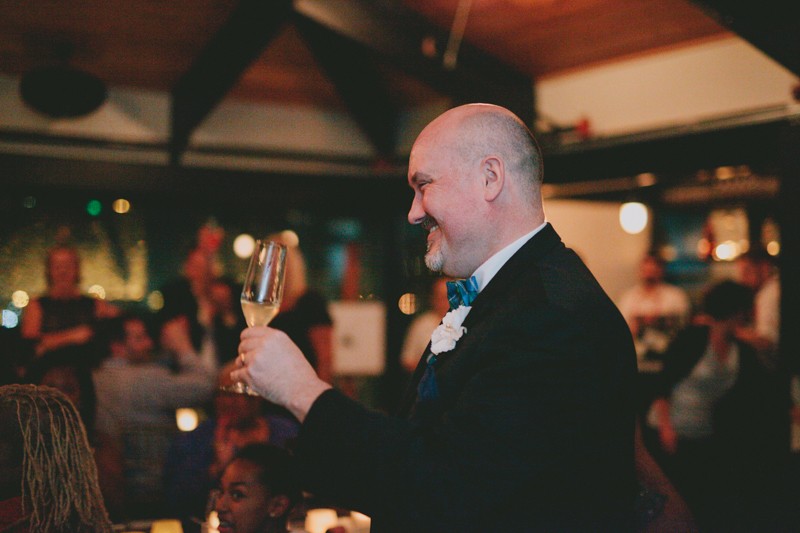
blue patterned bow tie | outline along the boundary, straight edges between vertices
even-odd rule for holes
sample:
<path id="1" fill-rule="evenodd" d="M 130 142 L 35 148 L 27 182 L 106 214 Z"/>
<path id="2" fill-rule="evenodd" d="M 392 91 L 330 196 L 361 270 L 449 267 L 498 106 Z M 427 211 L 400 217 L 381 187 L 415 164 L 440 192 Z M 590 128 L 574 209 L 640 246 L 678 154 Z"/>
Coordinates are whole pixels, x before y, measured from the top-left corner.
<path id="1" fill-rule="evenodd" d="M 469 277 L 471 278 L 452 281 L 447 281 L 447 292 L 450 309 L 455 309 L 462 305 L 466 306 L 470 306 L 478 294 L 478 285 L 475 276 Z"/>

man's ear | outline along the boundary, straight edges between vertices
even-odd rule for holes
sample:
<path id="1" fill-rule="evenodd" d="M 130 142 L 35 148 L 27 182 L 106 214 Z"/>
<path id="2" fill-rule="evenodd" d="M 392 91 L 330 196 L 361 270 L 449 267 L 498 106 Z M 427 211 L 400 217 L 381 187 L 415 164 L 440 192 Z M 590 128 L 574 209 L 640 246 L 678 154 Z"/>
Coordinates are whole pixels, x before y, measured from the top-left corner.
<path id="1" fill-rule="evenodd" d="M 502 158 L 491 155 L 484 158 L 481 162 L 481 167 L 484 189 L 484 199 L 489 202 L 493 201 L 498 197 L 504 186 L 505 178 L 504 164 Z"/>

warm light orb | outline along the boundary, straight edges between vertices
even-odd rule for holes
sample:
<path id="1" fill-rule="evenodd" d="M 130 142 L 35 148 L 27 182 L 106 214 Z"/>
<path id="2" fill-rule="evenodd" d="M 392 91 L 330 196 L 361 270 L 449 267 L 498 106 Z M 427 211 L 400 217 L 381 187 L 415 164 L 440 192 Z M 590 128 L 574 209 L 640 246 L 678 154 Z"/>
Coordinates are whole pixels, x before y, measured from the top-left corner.
<path id="1" fill-rule="evenodd" d="M 182 523 L 176 519 L 158 519 L 153 521 L 150 528 L 150 533 L 183 533 Z"/>
<path id="2" fill-rule="evenodd" d="M 648 213 L 647 208 L 644 204 L 637 202 L 628 202 L 621 205 L 619 214 L 620 224 L 623 230 L 629 234 L 637 234 L 641 232 L 646 228 L 648 221 Z"/>
<path id="3" fill-rule="evenodd" d="M 769 255 L 774 257 L 780 255 L 780 243 L 777 241 L 770 241 L 766 246 L 766 250 Z"/>
<path id="4" fill-rule="evenodd" d="M 199 417 L 196 410 L 189 408 L 180 408 L 176 410 L 176 422 L 180 431 L 189 432 L 197 428 L 199 421 Z"/>
<path id="5" fill-rule="evenodd" d="M 130 202 L 126 199 L 121 198 L 116 200 L 112 203 L 112 208 L 116 213 L 120 214 L 124 214 L 129 212 L 131 206 Z"/>
<path id="6" fill-rule="evenodd" d="M 16 307 L 20 309 L 24 308 L 29 304 L 30 300 L 28 293 L 23 290 L 17 290 L 12 293 L 11 300 L 12 304 Z"/>
<path id="7" fill-rule="evenodd" d="M 147 305 L 150 310 L 154 311 L 158 311 L 162 309 L 164 305 L 164 299 L 163 294 L 157 290 L 150 293 L 147 298 Z"/>
<path id="8" fill-rule="evenodd" d="M 732 261 L 740 254 L 739 245 L 733 241 L 726 241 L 717 245 L 714 250 L 714 256 L 717 260 L 724 261 Z"/>
<path id="9" fill-rule="evenodd" d="M 106 298 L 106 292 L 104 288 L 100 285 L 91 285 L 87 291 L 89 295 L 98 299 L 102 300 Z"/>
<path id="10" fill-rule="evenodd" d="M 310 533 L 324 533 L 330 528 L 336 525 L 338 520 L 338 516 L 335 510 L 328 508 L 319 508 L 308 510 L 305 521 L 305 529 Z"/>
<path id="11" fill-rule="evenodd" d="M 285 230 L 280 233 L 280 239 L 285 243 L 288 248 L 294 248 L 299 246 L 299 237 L 295 231 L 291 230 Z"/>
<path id="12" fill-rule="evenodd" d="M 255 240 L 250 234 L 240 234 L 234 239 L 233 246 L 233 251 L 236 256 L 243 259 L 249 258 L 252 254 L 255 247 Z"/>
<path id="13" fill-rule="evenodd" d="M 416 302 L 416 295 L 413 293 L 405 293 L 399 298 L 398 303 L 398 307 L 401 312 L 406 315 L 413 315 L 416 311 L 417 307 Z"/>

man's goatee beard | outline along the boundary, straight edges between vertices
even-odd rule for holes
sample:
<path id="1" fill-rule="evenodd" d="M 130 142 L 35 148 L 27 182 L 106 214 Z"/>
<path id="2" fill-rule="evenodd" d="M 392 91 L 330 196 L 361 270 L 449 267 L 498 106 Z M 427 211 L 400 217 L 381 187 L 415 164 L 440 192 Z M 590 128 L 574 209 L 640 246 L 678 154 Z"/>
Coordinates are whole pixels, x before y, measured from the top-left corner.
<path id="1" fill-rule="evenodd" d="M 435 251 L 426 253 L 425 258 L 425 263 L 428 269 L 436 273 L 440 273 L 443 267 L 444 259 L 441 251 Z"/>

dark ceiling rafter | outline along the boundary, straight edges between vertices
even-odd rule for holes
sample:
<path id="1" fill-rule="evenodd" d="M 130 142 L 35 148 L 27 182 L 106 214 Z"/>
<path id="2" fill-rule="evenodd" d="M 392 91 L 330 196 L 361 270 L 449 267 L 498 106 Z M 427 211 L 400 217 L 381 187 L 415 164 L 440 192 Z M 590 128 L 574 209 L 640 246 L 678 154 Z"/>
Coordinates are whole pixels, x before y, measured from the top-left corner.
<path id="1" fill-rule="evenodd" d="M 232 88 L 249 65 L 257 58 L 288 20 L 291 13 L 291 0 L 241 0 L 229 18 L 207 45 L 189 69 L 179 80 L 172 92 L 172 104 L 170 154 L 172 164 L 178 164 L 194 130 Z"/>
<path id="2" fill-rule="evenodd" d="M 794 14 L 794 2 L 731 2 L 727 0 L 691 0 L 699 7 L 718 22 L 755 46 L 796 75 L 800 75 L 800 21 Z"/>
<path id="3" fill-rule="evenodd" d="M 351 115 L 371 142 L 380 157 L 386 160 L 392 160 L 394 155 L 399 113 L 399 109 L 392 101 L 381 73 L 376 69 L 370 52 L 356 43 L 305 17 L 295 17 L 295 24 L 304 40 L 311 50 L 315 58 L 333 83 Z"/>
<path id="4" fill-rule="evenodd" d="M 447 69 L 441 60 L 448 34 L 394 0 L 242 0 L 236 9 L 172 91 L 172 132 L 170 142 L 170 156 L 173 164 L 178 164 L 194 130 L 232 88 L 248 66 L 259 56 L 285 23 L 294 22 L 338 90 L 348 109 L 383 159 L 393 159 L 399 111 L 392 101 L 374 61 L 385 61 L 417 78 L 439 92 L 452 98 L 454 104 L 480 101 L 502 105 L 517 113 L 530 126 L 534 120 L 533 82 L 531 78 L 465 42 L 461 44 L 456 65 Z"/>
<path id="5" fill-rule="evenodd" d="M 424 19 L 421 15 L 406 8 L 397 0 L 294 0 L 296 13 L 364 47 L 395 66 L 419 79 L 441 93 L 452 97 L 455 104 L 479 101 L 503 105 L 518 114 L 529 126 L 534 121 L 533 79 L 465 42 L 461 44 L 456 65 L 451 70 L 443 66 L 442 57 L 448 38 L 447 33 Z M 432 53 L 424 54 L 425 42 Z"/>

